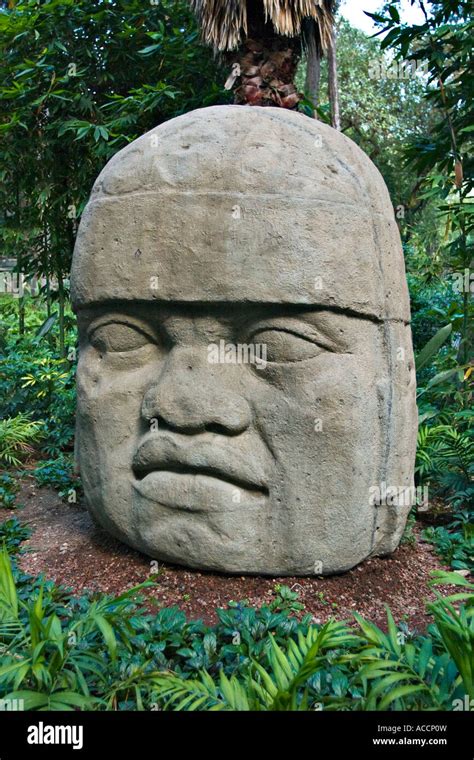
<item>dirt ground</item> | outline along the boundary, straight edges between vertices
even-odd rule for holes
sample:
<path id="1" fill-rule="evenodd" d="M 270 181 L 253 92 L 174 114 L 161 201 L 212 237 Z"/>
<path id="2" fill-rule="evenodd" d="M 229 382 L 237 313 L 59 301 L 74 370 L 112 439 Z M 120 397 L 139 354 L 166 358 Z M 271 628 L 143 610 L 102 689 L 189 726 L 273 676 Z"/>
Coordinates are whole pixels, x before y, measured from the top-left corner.
<path id="1" fill-rule="evenodd" d="M 199 572 L 160 563 L 156 586 L 143 592 L 156 604 L 163 606 L 177 605 L 192 618 L 201 618 L 208 623 L 216 622 L 215 607 L 225 607 L 229 601 L 246 600 L 252 605 L 259 606 L 272 600 L 276 583 L 282 583 L 299 592 L 301 601 L 317 622 L 324 622 L 330 617 L 351 620 L 355 610 L 385 629 L 385 605 L 389 605 L 397 622 L 405 621 L 411 631 L 423 631 L 430 620 L 425 611 L 425 601 L 435 595 L 428 585 L 430 572 L 435 569 L 446 569 L 433 552 L 430 544 L 422 542 L 419 531 L 415 529 L 416 545 L 401 545 L 390 558 L 374 558 L 341 575 L 322 578 L 277 578 L 245 577 Z M 146 580 L 156 569 L 148 558 L 116 541 L 95 525 L 82 505 L 64 504 L 53 490 L 38 487 L 32 477 L 25 477 L 17 500 L 24 508 L 1 512 L 5 517 L 16 516 L 23 523 L 28 523 L 34 531 L 24 546 L 28 549 L 19 561 L 24 571 L 37 575 L 41 574 L 78 592 L 87 589 L 117 593 Z M 451 593 L 453 588 L 445 587 L 443 593 Z"/>

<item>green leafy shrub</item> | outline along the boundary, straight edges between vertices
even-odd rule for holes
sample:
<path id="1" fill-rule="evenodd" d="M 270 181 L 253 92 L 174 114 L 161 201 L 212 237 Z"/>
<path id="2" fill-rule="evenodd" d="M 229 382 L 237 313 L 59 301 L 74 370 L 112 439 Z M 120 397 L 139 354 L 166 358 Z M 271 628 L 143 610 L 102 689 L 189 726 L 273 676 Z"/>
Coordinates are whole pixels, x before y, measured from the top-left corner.
<path id="1" fill-rule="evenodd" d="M 2 472 L 0 475 L 0 506 L 9 509 L 15 507 L 16 495 L 19 490 L 19 485 L 15 477 L 6 472 Z"/>
<path id="2" fill-rule="evenodd" d="M 449 597 L 444 597 L 437 592 L 435 601 L 427 605 L 428 610 L 432 613 L 436 623 L 435 636 L 439 636 L 446 650 L 456 665 L 459 673 L 458 679 L 462 682 L 464 689 L 470 700 L 474 699 L 474 584 L 454 573 L 448 573 L 441 571 L 436 571 L 431 585 L 440 585 L 446 583 L 462 587 L 462 591 Z"/>
<path id="3" fill-rule="evenodd" d="M 429 636 L 418 636 L 410 640 L 396 627 L 391 614 L 387 608 L 388 634 L 358 615 L 359 631 L 354 632 L 343 623 L 331 620 L 321 627 L 310 626 L 305 634 L 299 629 L 296 640 L 290 637 L 284 649 L 270 635 L 263 663 L 251 659 L 243 676 L 233 675 L 228 677 L 223 669 L 214 678 L 204 669 L 197 678 L 184 678 L 171 672 L 158 676 L 160 698 L 166 700 L 166 707 L 178 710 L 297 710 L 320 709 L 378 710 L 395 709 L 400 710 L 453 709 L 456 700 L 473 695 L 474 633 L 474 587 L 457 575 L 438 573 L 434 583 L 446 582 L 466 586 L 466 591 L 446 599 L 440 595 L 428 606 L 436 621 Z M 331 686 L 329 692 L 321 689 L 322 674 Z M 465 604 L 458 610 L 454 604 L 462 600 Z"/>
<path id="4" fill-rule="evenodd" d="M 181 710 L 280 710 L 306 710 L 312 708 L 308 683 L 326 664 L 329 651 L 352 645 L 357 639 L 342 622 L 330 621 L 321 627 L 311 626 L 304 635 L 300 630 L 296 641 L 290 638 L 284 650 L 270 635 L 265 652 L 266 667 L 253 659 L 242 679 L 235 675 L 228 677 L 222 668 L 214 681 L 207 671 L 201 671 L 198 679 L 185 679 L 169 673 L 158 678 L 160 699 L 166 699 L 166 706 Z"/>
<path id="5" fill-rule="evenodd" d="M 21 524 L 17 518 L 11 518 L 0 523 L 0 544 L 7 550 L 10 555 L 16 555 L 20 550 L 21 545 L 31 534 L 31 530 L 28 525 Z"/>
<path id="6" fill-rule="evenodd" d="M 30 371 L 22 377 L 23 388 L 29 390 L 32 406 L 37 410 L 45 409 L 47 415 L 46 422 L 45 436 L 47 440 L 43 448 L 48 454 L 53 455 L 58 453 L 64 448 L 69 447 L 72 441 L 74 429 L 73 425 L 75 408 L 75 367 L 62 360 L 50 356 L 46 356 L 42 355 L 32 359 L 30 363 Z"/>
<path id="7" fill-rule="evenodd" d="M 414 528 L 416 523 L 416 506 L 410 510 L 401 540 L 401 544 L 407 545 L 412 547 L 416 545 L 416 536 L 414 532 Z"/>
<path id="8" fill-rule="evenodd" d="M 45 308 L 37 302 L 26 304 L 26 331 L 24 335 L 18 335 L 17 316 L 13 310 L 11 301 L 0 301 L 0 314 L 5 328 L 0 366 L 0 401 L 4 416 L 14 417 L 28 410 L 28 415 L 31 419 L 43 421 L 44 436 L 40 442 L 40 448 L 51 456 L 57 456 L 62 450 L 72 448 L 74 429 L 75 397 L 75 363 L 59 359 L 56 346 L 49 343 L 44 335 L 37 333 L 47 316 Z M 72 317 L 67 319 L 68 330 L 66 336 L 67 344 L 75 347 L 77 339 Z"/>
<path id="9" fill-rule="evenodd" d="M 464 585 L 463 593 L 446 600 L 439 595 L 429 607 L 435 621 L 426 636 L 397 628 L 388 610 L 388 634 L 358 616 L 358 630 L 340 621 L 331 621 L 322 626 L 313 624 L 309 614 L 298 619 L 281 604 L 300 604 L 281 587 L 272 603 L 257 609 L 242 602 L 233 602 L 225 609 L 217 609 L 218 623 L 210 627 L 197 620 L 189 621 L 178 607 L 163 608 L 152 614 L 142 605 L 141 589 L 155 582 L 149 581 L 114 598 L 103 594 L 84 594 L 78 597 L 49 581 L 24 574 L 9 559 L 5 548 L 0 556 L 0 699 L 22 699 L 26 709 L 163 709 L 286 710 L 453 709 L 454 701 L 472 693 L 473 611 L 473 587 L 457 574 L 438 575 L 435 581 Z M 0 526 L 0 538 L 15 555 L 28 532 L 15 519 Z"/>
<path id="10" fill-rule="evenodd" d="M 462 530 L 450 529 L 443 526 L 430 526 L 423 531 L 423 537 L 434 545 L 437 554 L 441 557 L 454 569 L 461 569 L 472 570 L 474 566 L 474 546 L 473 525 L 466 523 Z"/>
<path id="11" fill-rule="evenodd" d="M 33 444 L 40 440 L 44 434 L 42 421 L 32 421 L 28 415 L 20 413 L 14 417 L 0 420 L 0 464 L 18 467 L 24 457 L 34 451 Z"/>
<path id="12" fill-rule="evenodd" d="M 474 443 L 471 430 L 460 431 L 449 425 L 441 424 L 433 426 L 421 425 L 418 434 L 418 446 L 416 462 L 416 475 L 425 482 L 429 482 L 432 495 L 443 499 L 451 508 L 449 525 L 429 526 L 423 533 L 424 538 L 433 543 L 438 554 L 455 569 L 472 569 L 474 565 L 474 540 L 472 520 L 472 510 L 474 503 Z"/>
<path id="13" fill-rule="evenodd" d="M 274 598 L 269 606 L 272 611 L 281 611 L 296 614 L 304 609 L 304 605 L 299 602 L 299 595 L 297 591 L 291 590 L 288 586 L 280 584 L 276 584 L 274 591 Z"/>
<path id="14" fill-rule="evenodd" d="M 5 548 L 0 554 L 0 651 L 2 658 L 0 681 L 5 701 L 22 700 L 25 709 L 70 710 L 110 705 L 110 690 L 108 686 L 108 666 L 116 660 L 119 640 L 126 650 L 131 648 L 130 640 L 134 632 L 129 613 L 129 603 L 137 589 L 133 589 L 112 600 L 105 596 L 92 602 L 80 616 L 59 616 L 55 610 L 48 610 L 50 600 L 46 598 L 44 585 L 40 586 L 34 598 L 24 601 L 18 596 L 12 568 Z M 129 678 L 130 689 L 139 681 L 135 674 Z M 103 691 L 101 697 L 92 695 L 91 687 L 97 691 L 100 685 Z M 106 647 L 107 657 L 101 651 L 102 641 Z M 114 683 L 113 696 L 119 691 L 119 686 Z"/>
<path id="15" fill-rule="evenodd" d="M 471 431 L 461 432 L 449 425 L 442 424 L 430 427 L 426 425 L 421 425 L 418 434 L 418 444 L 416 466 L 416 473 L 425 480 L 430 479 L 438 486 L 438 492 L 443 494 L 449 500 L 457 505 L 464 503 L 473 503 L 474 497 L 474 487 L 473 483 L 474 469 L 474 442 Z"/>
<path id="16" fill-rule="evenodd" d="M 49 486 L 54 488 L 59 491 L 59 496 L 64 499 L 69 498 L 72 492 L 76 497 L 81 489 L 79 477 L 73 471 L 73 463 L 71 455 L 60 454 L 56 459 L 48 460 L 42 462 L 33 470 L 33 474 L 36 481 L 40 486 Z"/>

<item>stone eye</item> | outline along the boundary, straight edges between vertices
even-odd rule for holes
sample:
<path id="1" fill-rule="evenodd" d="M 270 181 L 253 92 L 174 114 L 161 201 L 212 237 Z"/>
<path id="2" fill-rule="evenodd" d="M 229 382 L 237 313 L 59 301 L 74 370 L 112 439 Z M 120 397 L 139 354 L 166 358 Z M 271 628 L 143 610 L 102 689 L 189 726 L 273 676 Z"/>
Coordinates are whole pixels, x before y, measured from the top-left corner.
<path id="1" fill-rule="evenodd" d="M 281 329 L 263 329 L 253 335 L 252 342 L 260 344 L 265 347 L 263 351 L 266 350 L 266 361 L 269 363 L 284 363 L 301 361 L 314 358 L 325 350 L 321 345 L 319 345 L 312 339 L 303 335 Z"/>
<path id="2" fill-rule="evenodd" d="M 110 323 L 99 325 L 90 332 L 89 337 L 89 343 L 101 353 L 112 352 L 122 352 L 133 351 L 153 342 L 152 338 L 139 328 L 133 325 L 119 322 L 110 322 Z"/>

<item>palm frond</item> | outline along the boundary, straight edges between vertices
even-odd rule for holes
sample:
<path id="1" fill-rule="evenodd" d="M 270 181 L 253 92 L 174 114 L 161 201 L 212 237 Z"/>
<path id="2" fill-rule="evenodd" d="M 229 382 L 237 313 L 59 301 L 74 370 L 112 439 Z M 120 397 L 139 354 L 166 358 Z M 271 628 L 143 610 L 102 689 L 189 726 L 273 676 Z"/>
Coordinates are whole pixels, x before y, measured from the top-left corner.
<path id="1" fill-rule="evenodd" d="M 305 19 L 312 19 L 319 28 L 319 36 L 322 49 L 326 51 L 329 44 L 333 21 L 332 0 L 263 0 L 266 18 L 270 21 L 278 34 L 289 37 L 294 37 L 302 34 L 302 26 Z"/>
<path id="2" fill-rule="evenodd" d="M 187 679 L 171 672 L 164 672 L 154 679 L 160 701 L 164 701 L 167 709 L 191 711 L 197 710 L 266 711 L 307 709 L 306 702 L 305 685 L 321 666 L 324 660 L 324 651 L 338 649 L 346 645 L 357 643 L 358 639 L 341 621 L 330 620 L 320 628 L 310 627 L 305 635 L 298 631 L 298 640 L 289 639 L 286 651 L 269 635 L 266 655 L 267 667 L 253 660 L 250 668 L 241 681 L 234 675 L 227 677 L 222 669 L 215 681 L 207 671 L 200 671 L 198 679 Z"/>
<path id="3" fill-rule="evenodd" d="M 242 40 L 242 35 L 247 36 L 247 7 L 246 0 L 190 0 L 191 6 L 197 17 L 201 30 L 202 39 L 206 44 L 210 45 L 217 51 L 223 51 L 236 49 Z"/>
<path id="4" fill-rule="evenodd" d="M 215 51 L 226 51 L 235 50 L 249 34 L 249 27 L 247 0 L 190 0 L 190 4 L 198 19 L 201 29 L 203 41 L 213 47 Z M 319 42 L 323 51 L 327 50 L 330 41 L 333 22 L 333 0 L 260 0 L 260 5 L 266 21 L 271 23 L 276 34 L 287 37 L 295 37 L 302 34 L 304 21 L 311 20 L 317 25 L 319 33 Z"/>

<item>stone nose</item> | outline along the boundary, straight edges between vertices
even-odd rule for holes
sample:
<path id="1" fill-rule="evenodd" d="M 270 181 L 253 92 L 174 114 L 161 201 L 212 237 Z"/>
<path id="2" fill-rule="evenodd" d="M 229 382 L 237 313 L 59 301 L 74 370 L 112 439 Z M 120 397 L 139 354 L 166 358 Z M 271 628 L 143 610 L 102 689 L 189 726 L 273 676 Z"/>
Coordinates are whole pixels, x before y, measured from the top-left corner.
<path id="1" fill-rule="evenodd" d="M 249 427 L 252 417 L 250 405 L 236 386 L 239 368 L 212 364 L 207 361 L 206 351 L 201 349 L 186 349 L 182 347 L 175 347 L 170 353 L 161 368 L 158 378 L 150 384 L 144 395 L 142 406 L 142 416 L 148 421 L 155 419 L 163 421 L 168 428 L 184 433 L 190 434 L 208 431 L 228 435 L 238 435 Z"/>

